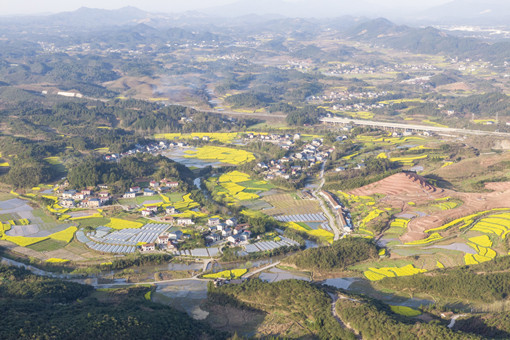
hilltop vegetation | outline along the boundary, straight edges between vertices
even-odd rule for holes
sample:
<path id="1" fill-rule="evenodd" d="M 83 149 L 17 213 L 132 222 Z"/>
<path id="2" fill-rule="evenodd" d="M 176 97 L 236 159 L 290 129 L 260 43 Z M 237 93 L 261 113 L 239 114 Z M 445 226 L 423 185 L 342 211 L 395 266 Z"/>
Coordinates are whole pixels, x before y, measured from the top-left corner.
<path id="1" fill-rule="evenodd" d="M 162 156 L 154 156 L 150 154 L 140 154 L 134 156 L 122 158 L 119 163 L 114 163 L 98 160 L 93 158 L 84 160 L 73 167 L 70 171 L 68 176 L 69 184 L 74 188 L 78 189 L 97 185 L 102 183 L 114 186 L 116 191 L 121 192 L 134 185 L 134 179 L 139 177 L 150 176 L 158 180 L 166 178 L 179 181 L 185 191 L 189 184 L 191 176 L 191 171 L 183 165 Z"/>
<path id="2" fill-rule="evenodd" d="M 301 335 L 309 334 L 322 339 L 355 339 L 354 334 L 340 326 L 331 313 L 331 299 L 326 293 L 307 282 L 296 280 L 288 280 L 275 283 L 268 283 L 255 279 L 239 285 L 227 285 L 215 288 L 210 284 L 208 298 L 211 304 L 230 305 L 240 308 L 247 308 L 262 311 L 270 315 L 281 315 L 282 319 L 281 323 L 285 325 L 292 321 L 300 324 Z"/>
<path id="3" fill-rule="evenodd" d="M 444 269 L 434 273 L 394 278 L 386 278 L 378 282 L 381 287 L 402 292 L 406 291 L 416 294 L 429 294 L 447 301 L 451 300 L 456 301 L 460 300 L 466 302 L 484 302 L 488 303 L 506 299 L 510 294 L 510 288 L 507 283 L 510 279 L 510 272 L 507 271 L 510 264 L 510 256 L 497 258 L 492 261 L 477 265 L 467 266 L 456 268 Z"/>
<path id="4" fill-rule="evenodd" d="M 399 315 L 393 312 L 390 307 L 376 300 L 364 297 L 354 297 L 351 299 L 338 299 L 336 309 L 341 319 L 359 332 L 363 339 L 425 339 L 482 339 L 482 337 L 462 332 L 453 331 L 446 327 L 445 323 L 438 320 L 424 322 Z"/>
<path id="5" fill-rule="evenodd" d="M 356 263 L 371 259 L 376 259 L 378 256 L 378 251 L 373 241 L 362 238 L 352 238 L 349 237 L 335 241 L 330 247 L 313 248 L 309 249 L 293 255 L 284 261 L 292 264 L 301 269 L 310 270 L 321 272 L 327 272 L 344 270 L 349 266 Z"/>
<path id="6" fill-rule="evenodd" d="M 1 339 L 20 339 L 43 338 L 109 339 L 116 337 L 155 339 L 177 339 L 210 337 L 220 339 L 225 338 L 224 334 L 208 329 L 205 324 L 194 321 L 186 315 L 171 308 L 150 302 L 143 298 L 148 288 L 138 288 L 107 292 L 101 297 L 90 286 L 37 276 L 25 270 L 1 265 L 0 270 L 0 307 L 9 317 L 4 320 L 0 333 Z"/>

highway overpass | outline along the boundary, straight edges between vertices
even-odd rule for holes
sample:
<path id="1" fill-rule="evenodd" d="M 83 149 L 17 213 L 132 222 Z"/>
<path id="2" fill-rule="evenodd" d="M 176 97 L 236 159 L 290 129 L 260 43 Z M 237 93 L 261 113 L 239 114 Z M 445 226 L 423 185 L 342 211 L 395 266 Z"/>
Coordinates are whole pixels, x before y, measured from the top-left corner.
<path id="1" fill-rule="evenodd" d="M 510 137 L 510 133 L 489 131 L 473 130 L 453 128 L 432 126 L 410 124 L 391 122 L 383 122 L 366 120 L 347 118 L 336 117 L 332 118 L 322 118 L 320 121 L 325 124 L 329 124 L 333 125 L 338 124 L 349 124 L 379 128 L 398 129 L 416 131 L 425 131 L 439 133 L 458 134 L 481 135 L 487 135 L 505 137 Z"/>

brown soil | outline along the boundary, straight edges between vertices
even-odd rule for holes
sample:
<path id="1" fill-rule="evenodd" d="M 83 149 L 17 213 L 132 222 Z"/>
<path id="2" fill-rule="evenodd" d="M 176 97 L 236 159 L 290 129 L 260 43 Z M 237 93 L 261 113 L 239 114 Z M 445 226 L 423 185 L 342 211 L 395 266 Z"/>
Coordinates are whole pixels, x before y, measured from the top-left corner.
<path id="1" fill-rule="evenodd" d="M 377 182 L 355 190 L 350 193 L 358 196 L 378 194 L 382 194 L 387 195 L 381 201 L 401 210 L 404 212 L 411 212 L 414 208 L 405 203 L 409 202 L 413 202 L 419 205 L 438 198 L 447 197 L 457 198 L 465 202 L 460 206 L 451 210 L 440 211 L 428 216 L 414 218 L 409 223 L 408 228 L 406 233 L 400 237 L 402 242 L 408 242 L 422 239 L 427 237 L 425 230 L 438 227 L 448 222 L 477 212 L 499 208 L 510 208 L 510 182 L 487 183 L 486 188 L 494 191 L 487 193 L 461 193 L 450 190 L 437 188 L 427 183 L 425 179 L 418 175 L 410 173 L 400 173 Z"/>
<path id="2" fill-rule="evenodd" d="M 442 90 L 453 91 L 467 91 L 471 90 L 471 88 L 467 83 L 463 82 L 458 82 L 454 83 L 440 86 L 437 88 L 440 92 Z"/>

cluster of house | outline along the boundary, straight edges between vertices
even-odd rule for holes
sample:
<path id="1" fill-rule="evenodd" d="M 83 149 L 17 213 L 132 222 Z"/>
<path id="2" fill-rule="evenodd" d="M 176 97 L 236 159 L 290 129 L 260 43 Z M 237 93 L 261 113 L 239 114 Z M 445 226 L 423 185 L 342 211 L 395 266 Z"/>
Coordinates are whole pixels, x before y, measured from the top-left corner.
<path id="1" fill-rule="evenodd" d="M 161 141 L 157 143 L 152 143 L 145 145 L 136 144 L 134 148 L 127 151 L 119 154 L 115 153 L 104 155 L 103 159 L 107 161 L 116 161 L 124 157 L 134 155 L 138 153 L 150 153 L 154 154 L 161 151 L 166 150 L 170 148 L 181 148 L 189 146 L 187 143 L 181 141 L 171 142 Z"/>
<path id="2" fill-rule="evenodd" d="M 148 188 L 142 188 L 139 186 L 131 187 L 128 191 L 124 193 L 123 198 L 135 198 L 138 196 L 154 196 L 159 193 L 164 193 L 178 188 L 180 184 L 176 181 L 169 180 L 165 178 L 160 181 L 151 180 Z"/>
<path id="3" fill-rule="evenodd" d="M 289 150 L 291 146 L 293 146 L 295 142 L 301 139 L 301 134 L 297 133 L 293 135 L 287 134 L 265 134 L 247 133 L 247 139 L 252 140 L 258 140 L 275 144 L 279 145 L 283 149 Z"/>
<path id="4" fill-rule="evenodd" d="M 171 215 L 179 214 L 180 212 L 172 206 L 165 207 L 165 211 L 166 215 L 160 219 L 165 222 L 170 222 L 177 225 L 182 226 L 190 226 L 195 224 L 192 218 L 180 217 L 182 218 L 176 218 Z M 142 217 L 152 217 L 160 212 L 160 208 L 156 205 L 149 205 L 144 208 L 141 212 Z"/>
<path id="5" fill-rule="evenodd" d="M 208 233 L 205 237 L 206 242 L 210 244 L 223 240 L 225 240 L 233 244 L 237 245 L 242 244 L 248 242 L 251 236 L 250 227 L 248 224 L 238 224 L 237 219 L 233 217 L 222 222 L 220 218 L 210 218 L 208 221 Z"/>
<path id="6" fill-rule="evenodd" d="M 65 208 L 73 208 L 77 207 L 84 208 L 98 208 L 106 204 L 110 201 L 112 197 L 109 192 L 105 191 L 94 192 L 91 188 L 79 191 L 73 190 L 56 191 L 60 194 L 59 205 Z M 107 186 L 103 185 L 98 188 L 103 189 L 107 189 Z"/>
<path id="7" fill-rule="evenodd" d="M 335 149 L 331 148 L 324 150 L 322 141 L 318 139 L 314 139 L 313 141 L 304 145 L 302 150 L 293 154 L 289 157 L 286 156 L 276 160 L 272 160 L 267 163 L 261 162 L 257 164 L 257 170 L 264 174 L 266 179 L 270 180 L 279 177 L 287 179 L 299 178 L 305 170 L 310 168 L 317 164 L 317 162 L 322 162 L 326 161 L 334 150 Z"/>
<path id="8" fill-rule="evenodd" d="M 313 96 L 308 97 L 307 100 L 316 102 L 321 101 L 329 101 L 327 102 L 336 101 L 347 101 L 355 99 L 375 99 L 384 96 L 388 95 L 387 91 L 376 92 L 370 91 L 354 92 L 344 91 L 340 91 L 334 92 L 332 91 L 328 94 Z"/>
<path id="9" fill-rule="evenodd" d="M 143 244 L 139 247 L 142 252 L 148 252 L 158 250 L 163 250 L 172 251 L 178 249 L 178 243 L 182 241 L 191 237 L 189 234 L 185 234 L 179 230 L 174 231 L 165 232 L 158 236 L 155 242 Z"/>
<path id="10" fill-rule="evenodd" d="M 246 224 L 238 224 L 236 218 L 231 218 L 223 221 L 219 218 L 210 218 L 208 221 L 208 229 L 202 234 L 207 244 L 212 244 L 221 241 L 231 242 L 234 245 L 247 244 L 251 237 L 250 225 Z M 184 233 L 180 230 L 174 230 L 176 231 L 165 232 L 158 236 L 154 242 L 141 245 L 139 249 L 143 252 L 147 252 L 159 250 L 173 251 L 178 249 L 180 243 L 192 236 Z"/>

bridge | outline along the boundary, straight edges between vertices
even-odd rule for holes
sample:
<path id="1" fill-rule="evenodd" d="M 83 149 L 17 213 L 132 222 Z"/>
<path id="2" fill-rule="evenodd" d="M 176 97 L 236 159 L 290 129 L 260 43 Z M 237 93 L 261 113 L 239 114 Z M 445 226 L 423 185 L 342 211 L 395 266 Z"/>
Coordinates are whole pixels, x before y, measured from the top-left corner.
<path id="1" fill-rule="evenodd" d="M 481 135 L 479 136 L 487 135 L 503 137 L 510 137 L 510 133 L 502 132 L 487 131 L 453 128 L 421 125 L 390 122 L 385 122 L 366 120 L 337 117 L 333 117 L 331 118 L 323 118 L 319 120 L 325 124 L 351 124 L 363 126 L 367 126 L 377 128 L 383 128 L 398 129 L 416 131 L 425 131 L 439 133 L 461 134 L 470 135 Z"/>

